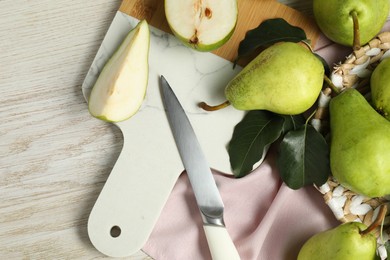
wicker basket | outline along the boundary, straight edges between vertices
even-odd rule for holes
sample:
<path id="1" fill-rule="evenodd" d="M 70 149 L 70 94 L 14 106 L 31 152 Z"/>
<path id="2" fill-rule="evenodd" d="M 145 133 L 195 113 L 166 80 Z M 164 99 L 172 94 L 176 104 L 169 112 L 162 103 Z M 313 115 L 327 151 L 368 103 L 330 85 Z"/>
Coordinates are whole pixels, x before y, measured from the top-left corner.
<path id="1" fill-rule="evenodd" d="M 358 50 L 349 55 L 343 63 L 335 65 L 331 77 L 332 84 L 341 90 L 348 88 L 356 88 L 368 98 L 370 93 L 369 83 L 371 74 L 375 67 L 386 57 L 390 57 L 390 32 L 384 32 Z M 341 185 L 332 177 L 322 187 L 316 187 L 323 195 L 325 202 L 332 211 L 337 219 L 342 223 L 354 221 L 364 222 L 367 226 L 376 220 L 381 205 L 386 205 L 390 210 L 390 198 L 368 198 L 347 189 Z M 328 105 L 332 96 L 332 92 L 331 88 L 326 88 L 322 92 L 318 102 L 318 108 L 314 117 L 311 123 L 317 130 L 325 134 L 329 133 L 328 114 Z M 376 232 L 378 239 L 378 255 L 383 259 L 387 259 L 387 254 L 384 245 L 389 239 L 390 235 L 390 213 L 385 213 L 387 214 L 385 219 L 382 232 L 378 229 Z"/>

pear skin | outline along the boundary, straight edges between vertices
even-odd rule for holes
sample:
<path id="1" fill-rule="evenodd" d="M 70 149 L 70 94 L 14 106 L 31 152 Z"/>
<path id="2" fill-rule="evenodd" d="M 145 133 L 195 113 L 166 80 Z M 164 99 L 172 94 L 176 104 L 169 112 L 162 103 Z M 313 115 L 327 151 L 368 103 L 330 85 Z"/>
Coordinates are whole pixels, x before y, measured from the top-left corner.
<path id="1" fill-rule="evenodd" d="M 331 131 L 330 158 L 330 164 L 332 173 L 337 180 L 344 186 L 359 194 L 369 197 L 378 197 L 390 194 L 390 122 L 380 115 L 356 89 L 349 89 L 344 91 L 332 99 L 329 106 L 330 112 L 330 127 Z"/>
<path id="2" fill-rule="evenodd" d="M 322 88 L 324 76 L 324 68 L 322 63 L 310 50 L 296 43 L 288 42 L 275 44 L 263 51 L 253 60 L 237 75 L 228 84 L 225 90 L 225 95 L 228 100 L 236 109 L 243 110 L 267 110 L 275 113 L 289 115 L 299 114 L 307 110 L 315 103 Z"/>
<path id="3" fill-rule="evenodd" d="M 380 113 L 386 118 L 390 121 L 390 58 L 387 58 L 382 61 L 379 64 L 375 69 L 372 74 L 370 80 L 371 91 L 372 101 L 374 106 L 377 110 Z"/>
<path id="4" fill-rule="evenodd" d="M 357 222 L 348 222 L 340 225 L 334 228 L 317 234 L 311 237 L 303 246 L 300 251 L 297 259 L 300 260 L 356 260 L 374 260 L 376 253 L 376 237 L 371 233 L 363 235 L 359 232 L 367 228 L 364 224 Z"/>
<path id="5" fill-rule="evenodd" d="M 354 27 L 352 15 L 352 11 L 356 13 L 359 26 L 360 44 L 363 45 L 367 43 L 379 33 L 386 21 L 389 11 L 389 0 L 313 0 L 313 13 L 317 24 L 321 30 L 328 38 L 337 43 L 347 46 L 352 46 L 354 42 Z"/>

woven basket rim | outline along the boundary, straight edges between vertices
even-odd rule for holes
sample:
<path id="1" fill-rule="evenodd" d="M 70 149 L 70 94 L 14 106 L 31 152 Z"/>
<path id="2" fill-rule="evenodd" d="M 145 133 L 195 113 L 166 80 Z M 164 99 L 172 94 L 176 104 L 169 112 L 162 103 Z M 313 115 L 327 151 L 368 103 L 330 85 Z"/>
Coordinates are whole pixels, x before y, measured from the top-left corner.
<path id="1" fill-rule="evenodd" d="M 348 88 L 355 88 L 364 94 L 370 94 L 369 83 L 371 74 L 377 65 L 384 59 L 390 56 L 390 32 L 385 31 L 379 34 L 373 39 L 358 50 L 352 51 L 345 59 L 345 60 L 334 65 L 330 78 L 333 85 L 342 91 Z M 343 223 L 354 221 L 362 222 L 368 226 L 376 219 L 380 206 L 384 204 L 390 209 L 390 197 L 367 198 L 348 189 L 339 183 L 334 177 L 330 177 L 326 183 L 320 187 L 316 187 L 318 191 L 322 194 L 325 202 L 332 211 L 337 220 Z M 321 93 L 316 112 L 311 122 L 314 127 L 325 135 L 329 133 L 328 112 L 328 106 L 333 94 L 331 87 L 326 87 Z M 387 254 L 383 244 L 390 240 L 390 213 L 387 213 L 383 227 L 383 233 L 379 228 L 376 232 L 378 239 L 378 251 L 382 259 L 386 259 Z"/>

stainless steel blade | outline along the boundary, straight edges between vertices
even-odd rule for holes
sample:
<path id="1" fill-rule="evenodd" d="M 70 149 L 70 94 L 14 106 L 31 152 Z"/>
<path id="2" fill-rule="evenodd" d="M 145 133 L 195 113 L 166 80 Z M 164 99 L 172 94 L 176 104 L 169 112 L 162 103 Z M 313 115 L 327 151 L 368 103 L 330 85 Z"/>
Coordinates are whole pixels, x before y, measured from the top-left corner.
<path id="1" fill-rule="evenodd" d="M 163 76 L 161 76 L 161 85 L 163 97 L 170 125 L 183 163 L 189 178 L 199 208 L 202 213 L 205 223 L 217 225 L 223 225 L 223 214 L 224 206 L 209 165 L 202 151 L 199 143 L 189 120 L 184 110 L 169 84 Z"/>
<path id="2" fill-rule="evenodd" d="M 162 94 L 170 125 L 178 150 L 192 186 L 198 206 L 202 214 L 203 222 L 203 226 L 211 254 L 213 260 L 241 260 L 238 252 L 224 224 L 223 216 L 224 206 L 209 165 L 202 151 L 199 143 L 189 120 L 182 106 L 171 88 L 165 78 L 161 75 L 161 84 Z"/>

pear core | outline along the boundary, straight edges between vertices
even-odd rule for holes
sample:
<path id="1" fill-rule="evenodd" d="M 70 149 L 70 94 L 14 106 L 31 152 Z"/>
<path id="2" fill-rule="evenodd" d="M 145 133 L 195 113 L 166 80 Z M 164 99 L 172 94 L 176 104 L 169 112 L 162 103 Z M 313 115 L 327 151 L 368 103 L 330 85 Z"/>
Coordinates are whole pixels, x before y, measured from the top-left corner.
<path id="1" fill-rule="evenodd" d="M 221 46 L 230 38 L 234 31 L 236 25 L 238 12 L 237 5 L 237 0 L 165 0 L 164 8 L 167 20 L 170 27 L 175 36 L 183 42 L 187 46 L 200 51 L 211 51 Z"/>
<path id="2" fill-rule="evenodd" d="M 225 95 L 228 100 L 236 109 L 243 110 L 267 110 L 275 113 L 289 115 L 299 114 L 309 109 L 316 101 L 322 88 L 324 77 L 324 67 L 322 63 L 310 50 L 296 43 L 288 42 L 283 42 L 271 46 L 263 51 L 229 82 L 225 90 Z"/>

